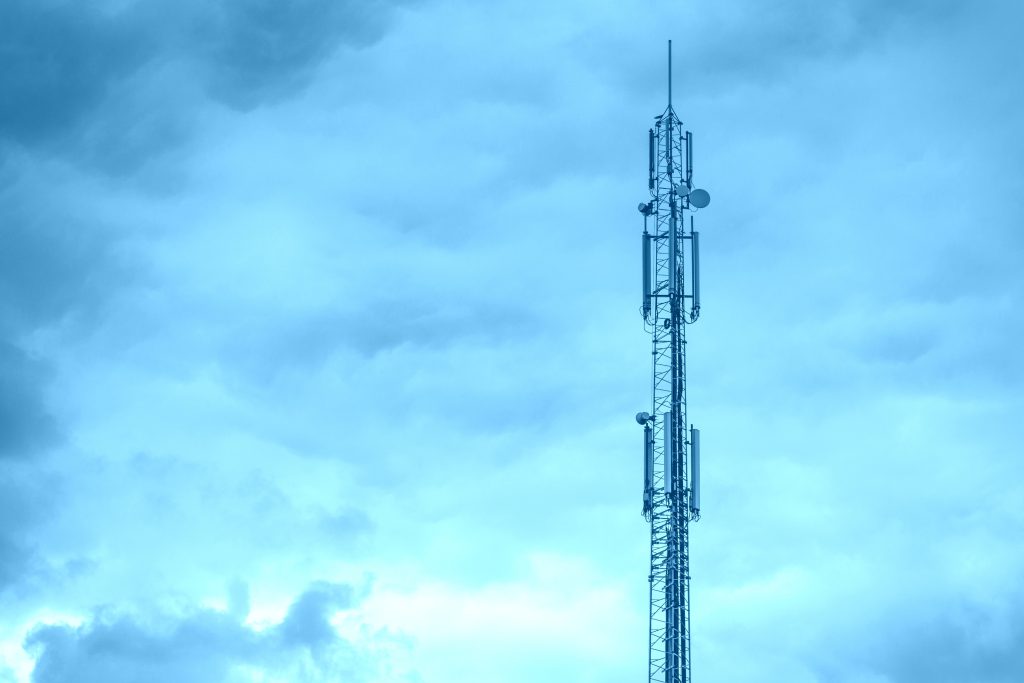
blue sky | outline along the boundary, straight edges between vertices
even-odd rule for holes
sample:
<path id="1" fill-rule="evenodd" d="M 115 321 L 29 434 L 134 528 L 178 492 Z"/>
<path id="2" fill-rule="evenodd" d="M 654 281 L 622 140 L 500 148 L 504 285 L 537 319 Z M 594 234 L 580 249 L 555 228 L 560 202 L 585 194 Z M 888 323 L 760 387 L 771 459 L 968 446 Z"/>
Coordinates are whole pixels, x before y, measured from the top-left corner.
<path id="1" fill-rule="evenodd" d="M 665 39 L 674 39 L 676 109 L 695 135 L 695 178 L 714 198 L 702 214 L 702 319 L 689 333 L 690 416 L 703 432 L 703 519 L 692 529 L 694 677 L 705 682 L 996 683 L 1024 680 L 1024 498 L 1022 356 L 1024 169 L 1021 10 L 1014 2 L 601 2 L 329 1 L 3 0 L 0 4 L 0 607 L 0 683 L 332 681 L 623 681 L 646 675 L 647 532 L 641 516 L 641 433 L 631 416 L 649 402 L 649 349 L 639 315 L 639 201 L 646 196 L 646 129 L 665 104 Z"/>

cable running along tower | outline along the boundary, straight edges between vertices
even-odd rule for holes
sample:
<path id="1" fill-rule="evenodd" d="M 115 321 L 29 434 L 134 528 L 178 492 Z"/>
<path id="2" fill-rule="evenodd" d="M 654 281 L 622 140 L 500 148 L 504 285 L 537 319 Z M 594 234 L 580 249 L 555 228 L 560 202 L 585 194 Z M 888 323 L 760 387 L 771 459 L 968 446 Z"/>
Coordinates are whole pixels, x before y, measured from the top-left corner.
<path id="1" fill-rule="evenodd" d="M 645 222 L 642 238 L 643 301 L 641 310 L 645 327 L 652 338 L 652 411 L 637 413 L 636 421 L 644 427 L 644 476 L 643 515 L 650 524 L 650 590 L 649 683 L 691 683 L 690 641 L 689 524 L 699 519 L 700 502 L 699 475 L 700 464 L 699 431 L 687 424 L 686 326 L 695 322 L 700 312 L 698 234 L 694 229 L 693 212 L 710 204 L 708 192 L 694 187 L 692 179 L 693 134 L 685 130 L 672 105 L 672 57 L 670 40 L 668 46 L 668 105 L 649 132 L 649 200 L 638 205 Z"/>

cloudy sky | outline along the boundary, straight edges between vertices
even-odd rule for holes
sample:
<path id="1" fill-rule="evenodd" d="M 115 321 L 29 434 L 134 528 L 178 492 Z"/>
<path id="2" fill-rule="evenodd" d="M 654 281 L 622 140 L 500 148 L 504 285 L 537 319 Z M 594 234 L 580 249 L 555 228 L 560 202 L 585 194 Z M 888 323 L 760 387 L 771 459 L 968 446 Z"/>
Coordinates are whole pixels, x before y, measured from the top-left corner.
<path id="1" fill-rule="evenodd" d="M 648 532 L 641 517 L 642 439 L 632 415 L 649 404 L 649 346 L 640 321 L 638 201 L 646 197 L 646 130 L 665 105 L 665 39 L 675 39 L 677 111 L 695 135 L 695 179 L 714 196 L 701 215 L 703 319 L 690 330 L 690 415 L 703 432 L 703 518 L 692 531 L 694 680 L 709 682 L 998 683 L 1024 680 L 1024 137 L 1022 10 L 1016 2 L 754 0 L 526 3 L 513 0 L 0 0 L 0 683 L 18 683 L 635 681 L 646 676 Z"/>

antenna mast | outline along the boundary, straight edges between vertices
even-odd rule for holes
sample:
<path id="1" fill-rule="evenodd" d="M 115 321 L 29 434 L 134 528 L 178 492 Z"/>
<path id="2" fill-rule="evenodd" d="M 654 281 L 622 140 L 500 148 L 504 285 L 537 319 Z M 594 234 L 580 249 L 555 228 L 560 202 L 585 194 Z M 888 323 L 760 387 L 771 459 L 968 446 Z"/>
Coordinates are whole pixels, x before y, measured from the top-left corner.
<path id="1" fill-rule="evenodd" d="M 689 524 L 699 518 L 699 431 L 688 425 L 686 385 L 686 326 L 695 322 L 700 314 L 698 235 L 693 226 L 693 212 L 708 205 L 710 198 L 706 191 L 692 188 L 692 134 L 685 130 L 672 105 L 672 60 L 670 40 L 668 44 L 668 105 L 649 132 L 649 200 L 638 207 L 645 220 L 642 241 L 643 302 L 641 312 L 652 341 L 652 386 L 651 411 L 637 414 L 636 419 L 644 428 L 644 480 L 643 515 L 650 524 L 650 608 L 649 683 L 691 683 L 690 639 Z"/>

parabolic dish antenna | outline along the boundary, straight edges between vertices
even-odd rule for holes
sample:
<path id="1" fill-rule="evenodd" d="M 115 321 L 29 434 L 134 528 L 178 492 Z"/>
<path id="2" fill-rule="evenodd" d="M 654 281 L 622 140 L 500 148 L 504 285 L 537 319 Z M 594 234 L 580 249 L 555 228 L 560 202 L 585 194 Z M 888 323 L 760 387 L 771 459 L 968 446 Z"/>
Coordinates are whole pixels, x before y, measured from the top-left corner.
<path id="1" fill-rule="evenodd" d="M 702 189 L 694 189 L 689 194 L 689 201 L 692 206 L 699 209 L 707 207 L 710 202 L 710 196 L 708 192 Z"/>

